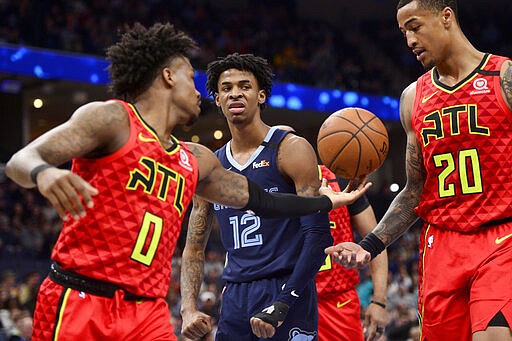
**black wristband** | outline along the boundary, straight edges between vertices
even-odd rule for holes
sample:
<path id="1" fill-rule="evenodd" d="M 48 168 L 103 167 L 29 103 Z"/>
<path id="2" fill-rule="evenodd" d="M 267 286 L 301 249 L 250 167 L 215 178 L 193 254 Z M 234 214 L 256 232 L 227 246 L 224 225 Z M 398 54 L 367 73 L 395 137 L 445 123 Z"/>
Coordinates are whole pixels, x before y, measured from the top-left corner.
<path id="1" fill-rule="evenodd" d="M 35 167 L 31 170 L 30 175 L 32 182 L 37 185 L 37 175 L 42 171 L 45 169 L 55 167 L 49 164 L 45 163 Z"/>
<path id="2" fill-rule="evenodd" d="M 373 259 L 379 254 L 386 248 L 385 244 L 374 234 L 373 233 L 369 233 L 364 239 L 359 242 L 359 244 L 364 250 L 368 251 L 371 255 L 371 259 Z"/>
<path id="3" fill-rule="evenodd" d="M 370 301 L 371 304 L 375 304 L 385 309 L 386 308 L 386 304 L 384 304 L 384 303 L 372 300 L 370 300 Z"/>

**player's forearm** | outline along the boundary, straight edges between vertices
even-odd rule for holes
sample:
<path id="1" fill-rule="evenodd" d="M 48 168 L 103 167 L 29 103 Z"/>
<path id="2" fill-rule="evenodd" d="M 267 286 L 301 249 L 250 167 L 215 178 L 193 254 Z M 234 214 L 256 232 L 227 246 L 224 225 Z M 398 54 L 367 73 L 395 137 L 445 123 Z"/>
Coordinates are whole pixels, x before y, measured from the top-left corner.
<path id="1" fill-rule="evenodd" d="M 11 159 L 7 162 L 5 170 L 6 175 L 12 180 L 21 186 L 27 188 L 33 188 L 35 184 L 31 176 L 31 171 L 35 168 L 43 164 L 47 164 L 35 151 L 27 150 L 22 150 L 13 155 Z"/>
<path id="2" fill-rule="evenodd" d="M 325 260 L 325 248 L 332 245 L 333 239 L 330 232 L 328 215 L 323 213 L 307 216 L 317 216 L 312 219 L 317 220 L 319 224 L 311 226 L 302 226 L 304 235 L 304 243 L 292 273 L 286 283 L 285 289 L 280 294 L 277 300 L 285 303 L 291 306 L 295 301 L 298 296 L 315 276 Z M 304 219 L 305 217 L 300 218 Z"/>
<path id="3" fill-rule="evenodd" d="M 370 271 L 371 277 L 373 284 L 373 292 L 372 299 L 385 304 L 387 300 L 387 286 L 388 266 L 388 262 L 387 253 L 384 249 L 384 251 L 372 260 L 370 264 Z"/>
<path id="4" fill-rule="evenodd" d="M 203 250 L 197 250 L 193 251 L 186 248 L 185 249 L 182 256 L 182 261 L 180 283 L 182 300 L 181 307 L 181 313 L 193 310 L 198 310 L 197 301 L 204 276 L 204 261 L 205 259 Z"/>

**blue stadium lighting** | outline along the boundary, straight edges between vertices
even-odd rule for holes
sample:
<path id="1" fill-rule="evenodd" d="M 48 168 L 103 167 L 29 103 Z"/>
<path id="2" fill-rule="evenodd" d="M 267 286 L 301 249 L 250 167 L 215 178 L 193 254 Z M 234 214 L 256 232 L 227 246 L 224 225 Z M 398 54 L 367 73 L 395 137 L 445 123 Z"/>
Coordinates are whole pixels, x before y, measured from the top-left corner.
<path id="1" fill-rule="evenodd" d="M 281 95 L 272 95 L 269 99 L 269 105 L 273 107 L 282 108 L 284 107 L 286 103 L 286 99 Z"/>
<path id="2" fill-rule="evenodd" d="M 41 78 L 83 82 L 100 85 L 105 85 L 109 84 L 108 69 L 108 61 L 102 58 L 57 51 L 47 50 L 4 44 L 0 44 L 0 72 L 16 75 L 36 76 Z M 336 89 L 321 88 L 290 83 L 275 82 L 272 91 L 272 95 L 269 99 L 269 105 L 278 108 L 286 107 L 293 110 L 306 110 L 327 113 L 331 113 L 349 106 L 358 106 L 363 107 L 372 112 L 384 120 L 399 120 L 398 105 L 398 99 L 387 96 L 380 96 L 356 93 L 351 91 L 347 92 Z M 206 89 L 206 74 L 202 72 L 196 72 L 195 83 L 198 90 L 204 98 L 208 97 Z"/>
<path id="3" fill-rule="evenodd" d="M 330 97 L 328 93 L 326 92 L 321 92 L 319 96 L 319 103 L 324 104 L 324 105 L 330 102 Z"/>
<path id="4" fill-rule="evenodd" d="M 300 98 L 295 96 L 291 96 L 287 101 L 287 107 L 288 109 L 297 110 L 301 110 L 303 109 L 303 105 L 301 100 Z"/>
<path id="5" fill-rule="evenodd" d="M 346 92 L 343 96 L 343 101 L 346 106 L 355 106 L 356 104 L 359 99 L 359 95 L 357 93 L 353 92 Z"/>

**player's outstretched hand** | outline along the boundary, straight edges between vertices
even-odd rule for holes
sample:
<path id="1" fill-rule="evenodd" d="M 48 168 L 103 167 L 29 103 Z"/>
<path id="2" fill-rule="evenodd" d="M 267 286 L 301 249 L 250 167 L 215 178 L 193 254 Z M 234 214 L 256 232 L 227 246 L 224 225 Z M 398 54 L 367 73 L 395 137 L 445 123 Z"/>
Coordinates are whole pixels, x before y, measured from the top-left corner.
<path id="1" fill-rule="evenodd" d="M 269 338 L 273 337 L 275 333 L 275 329 L 280 326 L 283 322 L 287 314 L 289 309 L 288 305 L 280 301 L 276 301 L 270 306 L 264 309 L 253 317 L 251 317 L 250 322 L 252 330 L 255 335 L 260 338 Z"/>
<path id="2" fill-rule="evenodd" d="M 372 186 L 372 182 L 367 182 L 367 178 L 365 177 L 358 181 L 356 186 L 356 180 L 352 179 L 347 186 L 342 192 L 337 192 L 332 190 L 328 185 L 326 179 L 322 179 L 322 185 L 319 190 L 320 194 L 328 196 L 332 203 L 333 209 L 339 207 L 351 204 L 359 198 Z"/>
<path id="3" fill-rule="evenodd" d="M 343 242 L 336 245 L 329 247 L 325 249 L 325 253 L 333 256 L 334 260 L 338 263 L 349 269 L 358 268 L 362 267 L 369 263 L 371 259 L 370 253 L 365 250 L 359 245 L 355 243 L 349 242 Z"/>
<path id="4" fill-rule="evenodd" d="M 186 314 L 182 314 L 182 318 L 183 318 L 181 334 L 184 338 L 195 340 L 208 340 L 212 330 L 211 320 L 210 316 L 200 311 L 196 311 Z"/>
<path id="5" fill-rule="evenodd" d="M 68 170 L 54 167 L 50 167 L 37 174 L 37 187 L 41 194 L 48 199 L 63 220 L 68 220 L 68 215 L 77 220 L 86 216 L 86 212 L 85 207 L 92 208 L 94 205 L 92 197 L 98 194 L 98 190 L 82 178 Z"/>

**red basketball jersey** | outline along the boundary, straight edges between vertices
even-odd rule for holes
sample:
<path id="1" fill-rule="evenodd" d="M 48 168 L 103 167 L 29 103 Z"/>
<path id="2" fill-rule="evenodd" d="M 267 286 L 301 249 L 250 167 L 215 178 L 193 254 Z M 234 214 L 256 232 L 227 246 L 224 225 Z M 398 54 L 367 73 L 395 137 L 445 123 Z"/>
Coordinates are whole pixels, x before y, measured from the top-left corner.
<path id="1" fill-rule="evenodd" d="M 182 221 L 194 194 L 198 179 L 197 160 L 185 145 L 172 137 L 175 143 L 171 150 L 165 150 L 160 143 L 155 132 L 146 124 L 133 106 L 121 101 L 128 113 L 130 122 L 130 135 L 128 141 L 121 149 L 110 155 L 96 159 L 77 158 L 73 160 L 72 171 L 79 175 L 98 189 L 99 194 L 93 198 L 95 204 L 93 209 L 87 209 L 87 216 L 77 221 L 69 220 L 65 222 L 51 257 L 65 269 L 93 278 L 117 284 L 133 294 L 149 297 L 166 297 L 171 273 L 171 261 L 181 229 Z"/>
<path id="2" fill-rule="evenodd" d="M 359 281 L 357 269 L 350 270 L 336 263 L 332 260 L 329 254 L 324 263 L 317 274 L 315 278 L 317 290 L 319 296 L 346 291 L 355 287 Z M 354 242 L 353 232 L 350 221 L 350 216 L 346 205 L 329 211 L 331 232 L 334 240 L 334 245 L 343 242 Z M 326 167 L 322 165 L 320 166 L 321 176 L 329 181 L 329 186 L 335 191 L 341 191 L 335 175 Z"/>
<path id="3" fill-rule="evenodd" d="M 443 228 L 461 231 L 470 231 L 488 222 L 512 216 L 512 114 L 502 96 L 499 73 L 501 65 L 507 58 L 486 54 L 479 66 L 466 78 L 454 86 L 449 87 L 439 82 L 435 68 L 418 79 L 412 118 L 412 125 L 421 146 L 426 172 L 426 180 L 419 205 L 416 209 L 416 213 L 427 222 Z"/>

